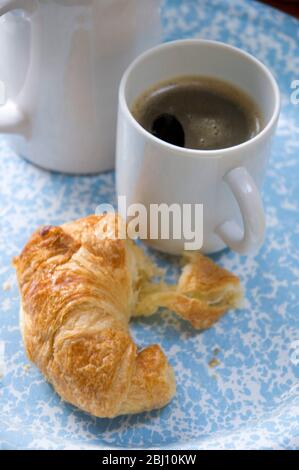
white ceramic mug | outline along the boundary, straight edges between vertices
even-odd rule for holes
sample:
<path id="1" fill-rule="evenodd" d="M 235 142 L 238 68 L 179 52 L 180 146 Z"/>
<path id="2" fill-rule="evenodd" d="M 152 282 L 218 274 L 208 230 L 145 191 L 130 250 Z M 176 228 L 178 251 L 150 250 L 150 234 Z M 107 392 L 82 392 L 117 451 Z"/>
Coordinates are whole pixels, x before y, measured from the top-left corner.
<path id="1" fill-rule="evenodd" d="M 117 190 L 119 196 L 126 196 L 128 206 L 138 202 L 149 208 L 150 204 L 203 204 L 203 242 L 202 251 L 206 253 L 216 252 L 227 246 L 241 254 L 246 254 L 256 251 L 261 245 L 264 239 L 265 227 L 265 217 L 260 192 L 271 147 L 271 139 L 275 131 L 280 111 L 280 93 L 276 82 L 269 70 L 255 58 L 240 49 L 218 42 L 194 39 L 170 42 L 147 51 L 134 61 L 122 77 L 119 93 L 118 134 L 117 141 Z M 130 109 L 135 99 L 143 92 L 160 81 L 183 75 L 195 75 L 210 76 L 227 81 L 248 93 L 259 106 L 264 119 L 265 125 L 261 132 L 247 142 L 227 149 L 207 151 L 186 149 L 169 144 L 157 138 L 142 128 L 132 115 Z M 162 251 L 177 254 L 183 250 L 185 239 L 176 240 L 149 240 L 150 245 Z"/>
<path id="2" fill-rule="evenodd" d="M 0 108 L 0 132 L 11 134 L 11 144 L 17 153 L 34 163 L 48 169 L 70 173 L 94 173 L 114 168 L 117 104 L 117 92 L 122 73 L 133 58 L 147 48 L 159 43 L 161 36 L 161 29 L 159 13 L 160 0 L 72 0 L 6 0 L 0 2 L 0 16 L 20 8 L 24 14 L 10 14 L 5 22 L 1 22 L 0 70 L 6 83 L 8 102 Z M 23 86 L 19 83 L 26 71 L 26 76 Z M 13 98 L 12 93 L 21 88 L 20 92 Z M 29 64 L 23 63 L 28 56 Z"/>

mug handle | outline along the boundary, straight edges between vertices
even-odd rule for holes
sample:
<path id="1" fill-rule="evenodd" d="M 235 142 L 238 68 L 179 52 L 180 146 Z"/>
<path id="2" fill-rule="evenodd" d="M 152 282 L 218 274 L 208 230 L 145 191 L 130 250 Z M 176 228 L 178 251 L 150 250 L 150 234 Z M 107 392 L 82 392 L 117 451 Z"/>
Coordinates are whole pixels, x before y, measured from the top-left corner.
<path id="1" fill-rule="evenodd" d="M 234 220 L 227 220 L 215 228 L 215 232 L 229 248 L 241 254 L 247 254 L 255 252 L 260 248 L 264 240 L 266 223 L 265 222 L 265 215 L 262 201 L 260 193 L 252 177 L 244 167 L 237 167 L 226 174 L 223 179 L 227 183 L 233 194 L 239 206 L 243 220 L 243 231 Z"/>
<path id="2" fill-rule="evenodd" d="M 25 114 L 22 110 L 18 102 L 18 96 L 16 101 L 8 100 L 5 105 L 0 106 L 0 132 L 5 133 L 21 133 L 27 120 L 27 116 Z M 29 14 L 33 13 L 36 7 L 36 2 L 33 0 L 6 0 L 3 2 L 1 2 L 0 11 L 0 16 L 17 9 L 23 10 Z M 20 96 L 25 87 L 25 83 L 19 95 Z"/>

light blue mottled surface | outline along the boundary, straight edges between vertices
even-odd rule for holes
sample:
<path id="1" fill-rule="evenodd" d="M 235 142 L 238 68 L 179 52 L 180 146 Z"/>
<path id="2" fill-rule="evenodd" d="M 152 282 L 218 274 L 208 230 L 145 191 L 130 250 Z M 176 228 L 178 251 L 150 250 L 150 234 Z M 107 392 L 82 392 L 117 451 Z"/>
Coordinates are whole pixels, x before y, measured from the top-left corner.
<path id="1" fill-rule="evenodd" d="M 47 173 L 23 161 L 11 152 L 4 139 L 0 140 L 1 195 L 0 204 L 0 312 L 1 340 L 5 342 L 5 372 L 0 384 L 0 448 L 94 448 L 119 446 L 123 447 L 226 448 L 299 448 L 299 373 L 294 350 L 299 339 L 299 106 L 290 104 L 291 82 L 299 77 L 299 21 L 252 1 L 240 0 L 167 0 L 163 13 L 166 40 L 193 37 L 217 39 L 239 46 L 254 54 L 272 69 L 279 83 L 283 98 L 282 113 L 264 191 L 268 228 L 267 239 L 258 256 L 245 258 L 227 251 L 215 257 L 220 263 L 240 275 L 246 288 L 247 298 L 244 310 L 229 313 L 212 329 L 200 334 L 171 314 L 140 320 L 133 325 L 134 336 L 141 346 L 154 342 L 160 343 L 175 368 L 178 386 L 176 396 L 172 403 L 162 410 L 131 417 L 122 417 L 112 421 L 95 419 L 62 402 L 34 366 L 27 370 L 18 324 L 18 294 L 11 259 L 21 248 L 34 228 L 40 224 L 56 224 L 93 212 L 98 203 L 114 201 L 114 175 L 109 173 L 93 177 L 71 177 Z M 219 366 L 213 369 L 208 366 L 215 348 L 219 348 Z M 169 263 L 169 277 L 177 273 L 177 265 Z M 160 257 L 161 261 L 168 263 L 168 259 Z"/>

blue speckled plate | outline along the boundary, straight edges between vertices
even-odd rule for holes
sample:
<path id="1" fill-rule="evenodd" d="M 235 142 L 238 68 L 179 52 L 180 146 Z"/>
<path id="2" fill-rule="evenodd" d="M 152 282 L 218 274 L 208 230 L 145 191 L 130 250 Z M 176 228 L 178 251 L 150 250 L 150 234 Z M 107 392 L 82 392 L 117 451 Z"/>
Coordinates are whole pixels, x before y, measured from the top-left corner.
<path id="1" fill-rule="evenodd" d="M 172 403 L 162 410 L 131 417 L 122 417 L 111 421 L 92 418 L 61 401 L 34 366 L 27 367 L 18 326 L 19 299 L 13 270 L 10 263 L 11 257 L 17 254 L 34 228 L 39 224 L 49 223 L 56 224 L 91 213 L 100 202 L 114 202 L 114 174 L 108 173 L 93 177 L 71 177 L 48 173 L 30 165 L 13 154 L 2 138 L 0 142 L 1 191 L 0 224 L 0 309 L 1 341 L 5 342 L 5 373 L 0 383 L 0 445 L 4 448 L 109 448 L 113 447 L 198 448 L 299 448 L 299 386 L 298 382 L 299 328 L 299 107 L 290 103 L 291 82 L 299 77 L 299 21 L 253 1 L 239 0 L 167 0 L 162 11 L 166 40 L 196 36 L 224 41 L 241 47 L 255 55 L 271 68 L 279 82 L 283 97 L 282 113 L 264 192 L 264 198 L 267 210 L 268 234 L 263 248 L 257 257 L 241 257 L 228 251 L 216 256 L 217 261 L 241 276 L 247 292 L 246 306 L 242 311 L 228 313 L 213 329 L 200 334 L 170 313 L 134 322 L 133 333 L 140 346 L 155 342 L 161 344 L 175 369 L 177 380 L 177 394 Z M 178 268 L 175 261 L 157 255 L 169 268 L 169 277 L 176 275 Z M 218 366 L 210 367 L 209 362 L 215 357 L 216 347 Z"/>

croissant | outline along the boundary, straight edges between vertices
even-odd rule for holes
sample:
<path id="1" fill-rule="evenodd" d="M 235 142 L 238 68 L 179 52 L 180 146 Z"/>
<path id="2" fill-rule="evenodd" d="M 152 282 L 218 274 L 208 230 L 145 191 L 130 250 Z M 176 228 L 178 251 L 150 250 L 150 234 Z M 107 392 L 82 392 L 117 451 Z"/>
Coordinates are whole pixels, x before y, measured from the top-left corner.
<path id="1" fill-rule="evenodd" d="M 160 408 L 167 404 L 175 394 L 175 379 L 173 370 L 160 347 L 154 344 L 139 352 L 129 332 L 129 321 L 132 316 L 152 314 L 161 306 L 172 310 L 199 329 L 210 327 L 229 308 L 238 306 L 242 297 L 242 291 L 239 279 L 201 255 L 192 256 L 184 268 L 178 285 L 168 285 L 162 280 L 153 283 L 153 277 L 161 276 L 161 272 L 132 240 L 110 236 L 114 229 L 118 233 L 119 217 L 112 214 L 91 216 L 60 226 L 46 226 L 35 232 L 19 256 L 14 259 L 21 296 L 21 329 L 27 355 L 38 367 L 62 399 L 97 417 L 112 417 Z"/>

